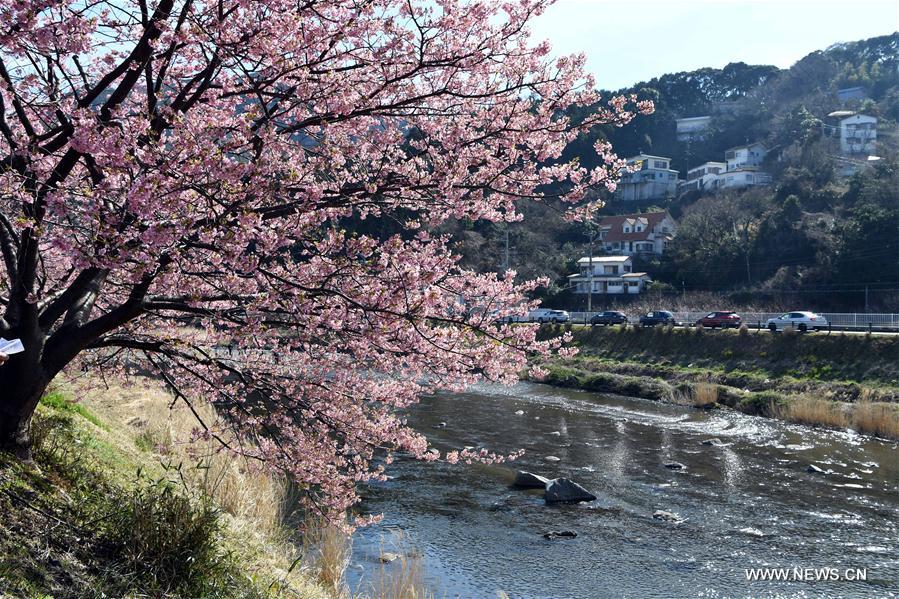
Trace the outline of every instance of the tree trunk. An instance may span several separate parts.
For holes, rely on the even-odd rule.
[[[5,364],[0,365],[0,450],[11,452],[23,460],[31,460],[31,447],[30,428],[32,416],[40,399],[46,390],[49,381],[40,368],[34,369],[24,368],[24,361],[14,356]]]

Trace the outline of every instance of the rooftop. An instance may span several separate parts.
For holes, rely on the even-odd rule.
[[[595,264],[610,263],[621,263],[632,260],[630,256],[599,256],[589,257],[585,256],[578,260],[578,264],[590,264],[591,262]]]

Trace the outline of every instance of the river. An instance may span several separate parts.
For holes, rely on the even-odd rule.
[[[410,423],[427,434],[440,450],[473,446],[508,452],[522,447],[527,453],[510,465],[424,464],[401,458],[387,469],[393,479],[364,487],[363,511],[385,514],[383,522],[357,532],[348,577],[351,586],[362,590],[377,577],[380,550],[407,552],[411,546],[422,554],[425,576],[438,597],[489,598],[502,589],[514,598],[694,597],[899,597],[899,449],[896,444],[844,432],[823,431],[728,411],[708,412],[672,405],[522,383],[514,387],[483,386],[462,394],[427,398],[410,412]],[[514,490],[510,486],[516,468],[577,481],[599,497],[595,502],[560,506],[545,506],[541,491]],[[835,568],[842,579],[846,569],[865,569],[867,580],[746,581],[746,568]],[[577,538],[545,540],[544,531],[574,530]],[[655,510],[671,511],[683,520],[677,523],[652,518]],[[674,460],[687,466],[682,470],[670,470],[663,465]],[[720,447],[701,444],[709,437],[722,440]],[[812,463],[825,473],[806,472]],[[558,463],[543,459],[550,455],[562,458]]]

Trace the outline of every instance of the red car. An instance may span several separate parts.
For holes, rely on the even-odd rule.
[[[736,328],[740,327],[742,320],[739,314],[731,311],[715,311],[708,314],[697,321],[695,325],[699,326],[713,328]]]

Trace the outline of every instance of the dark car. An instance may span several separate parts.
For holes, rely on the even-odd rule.
[[[713,328],[739,328],[742,323],[740,315],[732,311],[714,311],[696,321],[697,326]]]
[[[601,325],[606,326],[620,324],[625,324],[629,321],[627,315],[621,312],[615,311],[605,311],[591,316],[590,324],[594,326]]]
[[[658,310],[656,311],[651,311],[640,317],[640,325],[645,327],[659,325],[676,324],[674,316],[670,311]]]

